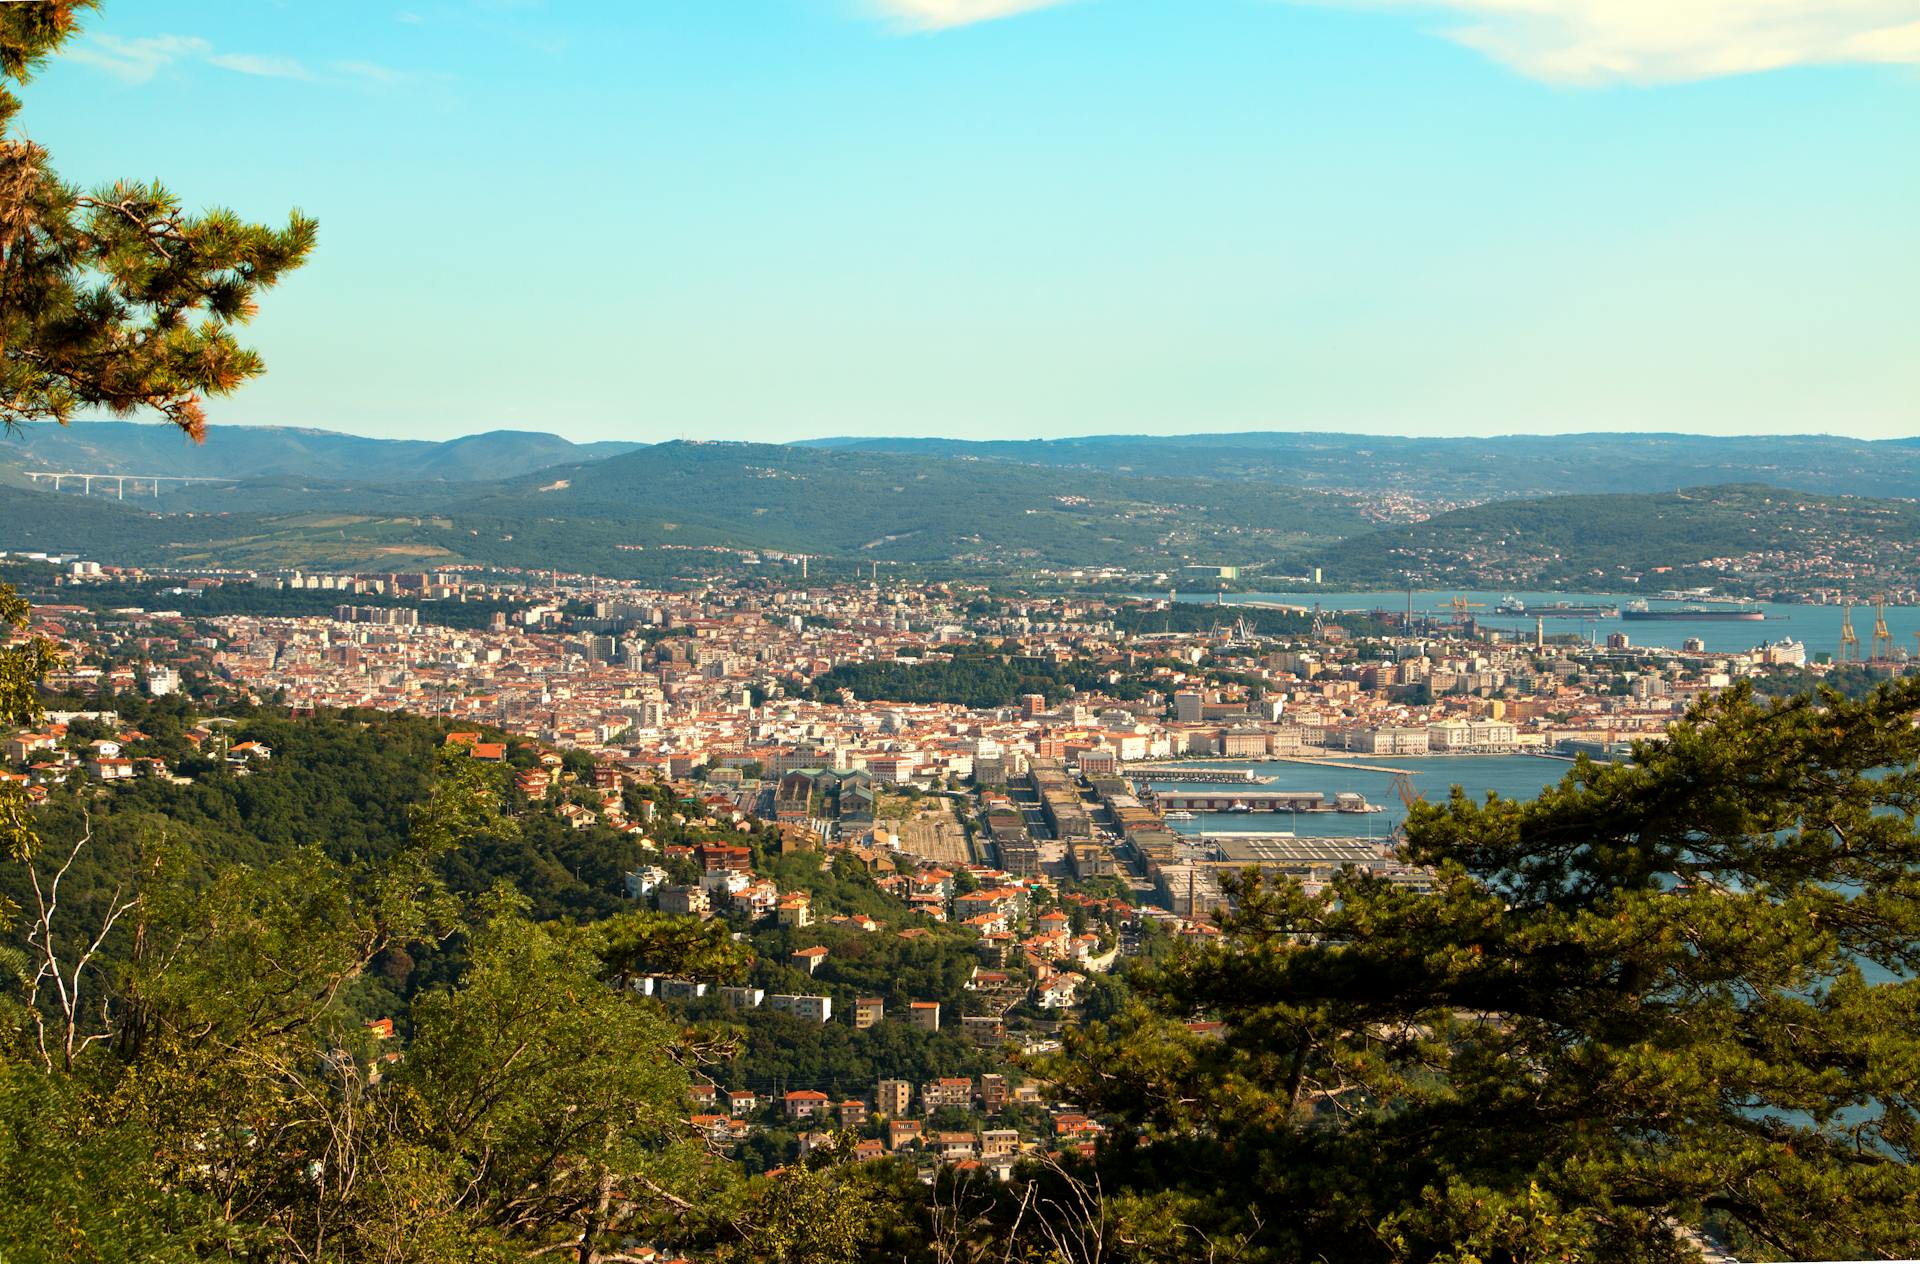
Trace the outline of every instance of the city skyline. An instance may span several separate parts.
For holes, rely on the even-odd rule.
[[[250,335],[273,371],[212,411],[213,419],[425,439],[513,427],[584,440],[914,434],[980,438],[1266,430],[1469,435],[1591,430],[1894,435],[1913,433],[1920,371],[1901,351],[1920,331],[1909,303],[1920,264],[1905,242],[1920,196],[1912,164],[1920,38],[1900,3],[1655,6],[1606,0],[1368,6],[1118,0],[760,0],[728,6],[475,4],[177,8],[122,0],[98,15],[27,93],[23,122],[71,182],[164,174],[189,207],[233,197],[234,152],[245,154],[244,215],[273,220],[297,204],[321,220],[321,248],[266,304]],[[172,110],[220,119],[222,146],[187,141]]]

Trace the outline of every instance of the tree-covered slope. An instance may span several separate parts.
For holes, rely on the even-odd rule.
[[[1718,436],[1640,433],[1431,438],[1320,433],[1252,432],[1178,436],[1122,435],[1023,441],[874,438],[821,440],[818,445],[835,450],[974,457],[1041,466],[1147,472],[1180,471],[1193,476],[1259,481],[1298,487],[1408,495],[1417,499],[1461,503],[1561,494],[1662,492],[1698,485],[1760,483],[1812,492],[1897,497],[1920,496],[1920,448],[1911,440],[1863,441],[1838,435]]]
[[[837,453],[766,445],[673,443],[488,484],[365,485],[277,477],[189,489],[135,502],[0,486],[0,528],[15,528],[20,547],[80,552],[112,560],[236,566],[339,566],[461,560],[644,576],[710,568],[743,550],[776,550],[864,564],[868,559],[957,567],[1124,565],[1171,567],[1193,562],[1247,566],[1361,530],[1368,523],[1353,499],[1243,483],[1043,469],[961,459]]]
[[[1365,520],[1349,500],[1294,490],[1093,470],[1058,471],[948,458],[838,452],[738,443],[670,443],[589,464],[557,468],[452,505],[447,512],[502,521],[557,518],[622,526],[630,543],[717,544],[911,561],[1004,561],[1020,559],[1078,563],[1215,558],[1242,563],[1302,540],[1324,539],[1359,528]]]
[[[1826,567],[1833,575],[1873,560],[1893,570],[1912,571],[1915,538],[1920,535],[1920,504],[1814,495],[1739,484],[1648,495],[1566,496],[1484,505],[1443,514],[1422,523],[1384,528],[1351,537],[1315,555],[1336,584],[1401,583],[1410,573],[1422,582],[1474,582],[1496,585],[1592,583],[1714,563],[1727,574],[1790,569],[1803,562]]]

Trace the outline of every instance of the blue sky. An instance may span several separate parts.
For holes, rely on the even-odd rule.
[[[1427,434],[1573,430],[1817,431],[1879,437],[1920,431],[1920,0],[1373,0],[1311,4],[1264,0],[330,0],[108,0],[83,37],[27,90],[24,123],[70,181],[160,177],[187,201],[272,218],[297,205],[320,218],[321,248],[310,266],[269,296],[251,332],[270,374],[211,410],[215,421],[308,425],[395,436],[442,437],[499,427],[553,430],[577,439],[794,438],[853,433],[1013,437],[1115,432],[1308,429]]]

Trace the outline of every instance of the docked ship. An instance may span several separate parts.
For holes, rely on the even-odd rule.
[[[1618,618],[1620,612],[1619,607],[1600,603],[1582,604],[1562,601],[1544,605],[1531,605],[1512,596],[1502,600],[1497,607],[1497,613],[1519,617],[1558,619]]]
[[[1175,810],[1164,813],[1164,819],[1170,821],[1186,821],[1195,819],[1195,813],[1183,810]]]
[[[1631,602],[1620,612],[1625,620],[1652,621],[1763,621],[1766,617],[1765,611],[1757,607],[1733,605],[1692,604],[1652,610],[1644,600]]]

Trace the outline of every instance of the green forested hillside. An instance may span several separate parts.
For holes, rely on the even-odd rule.
[[[1766,486],[1704,487],[1651,495],[1567,496],[1489,504],[1443,514],[1419,524],[1383,528],[1350,537],[1314,555],[1332,581],[1344,585],[1397,585],[1410,574],[1420,582],[1522,586],[1595,585],[1661,567],[1682,568],[1715,558],[1756,559],[1784,570],[1798,561],[1827,559],[1829,573],[1838,577],[1863,564],[1913,576],[1920,529],[1920,507],[1911,502],[1810,495]]]
[[[870,560],[966,568],[1107,565],[1176,566],[1191,560],[1247,565],[1360,529],[1365,521],[1349,499],[1235,483],[1050,471],[963,460],[838,454],[765,445],[674,443],[485,486],[380,488],[287,480],[166,492],[157,505],[71,497],[25,489],[0,489],[0,528],[14,528],[25,545],[140,561],[237,565],[343,565],[444,558],[533,567],[561,565],[619,575],[655,576],[727,565],[726,548],[809,553],[856,567]]]
[[[1919,582],[1920,509],[1912,502],[1814,495],[1746,484],[1645,495],[1562,496],[1487,504],[1393,527],[1368,523],[1351,500],[1238,483],[1055,470],[993,462],[728,444],[672,444],[456,493],[427,485],[381,488],[278,482],[167,493],[158,506],[0,486],[0,529],[15,546],[142,564],[369,569],[468,561],[535,569],[555,567],[658,580],[746,567],[747,553],[810,554],[819,577],[851,574],[877,562],[945,574],[997,574],[1101,565],[1172,571],[1191,562],[1242,566],[1244,586],[1320,567],[1329,585],[1600,586],[1664,567],[1678,571],[1712,559],[1736,559],[1749,572],[1793,573],[1806,582],[1840,582],[1871,571],[1878,584]],[[1724,567],[1689,582],[1719,582],[1731,574]]]
[[[1463,502],[1599,493],[1639,494],[1721,483],[1758,483],[1815,493],[1909,498],[1920,495],[1920,450],[1912,439],[1864,440],[1839,435],[1719,436],[1667,433],[1514,434],[1485,437],[1427,437],[1306,432],[1247,432],[1186,435],[1109,435],[1052,439],[979,441],[901,437],[820,440],[817,445],[835,450],[971,457],[1038,466],[1152,472],[1174,467],[1211,478],[1242,479],[1288,486],[1411,496],[1421,500]]]

